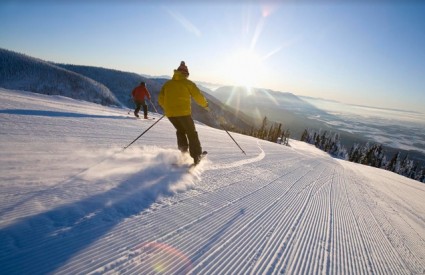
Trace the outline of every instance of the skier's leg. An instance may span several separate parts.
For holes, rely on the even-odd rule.
[[[177,142],[178,148],[182,153],[187,152],[189,148],[188,141],[184,127],[182,125],[180,117],[169,117],[170,122],[172,123],[176,130]]]
[[[141,108],[141,106],[140,102],[135,101],[136,108],[135,109],[134,114],[137,118],[138,117],[140,116],[138,114]]]
[[[148,108],[145,102],[146,101],[143,101],[142,106],[143,106],[144,118],[147,119],[148,117],[147,116],[148,112]]]
[[[184,116],[182,117],[181,118],[181,123],[186,133],[188,139],[189,145],[189,149],[191,157],[193,158],[195,163],[198,163],[200,159],[201,153],[202,155],[202,150],[197,131],[196,131],[194,122],[191,116]]]

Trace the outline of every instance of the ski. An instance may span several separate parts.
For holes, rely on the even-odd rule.
[[[131,119],[142,120],[155,120],[155,117],[151,117],[145,118],[141,117],[129,116],[127,117]]]
[[[185,162],[181,162],[173,163],[170,165],[174,168],[181,169],[187,169],[188,172],[192,171],[193,169],[197,167],[200,163],[207,155],[208,154],[207,151],[203,151],[197,163],[194,163],[190,164]]]
[[[206,157],[208,153],[207,151],[203,151],[199,157],[198,161],[195,160],[194,166],[200,165],[198,164]]]
[[[142,116],[137,117],[135,116],[130,116],[131,119],[132,117],[136,119],[147,120],[155,120],[155,117],[151,117],[145,118]],[[131,115],[131,111],[128,111],[128,115]]]

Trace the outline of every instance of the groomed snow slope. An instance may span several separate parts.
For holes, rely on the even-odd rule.
[[[57,96],[48,96],[0,89],[0,274],[280,274],[425,274],[425,185],[389,172],[333,159],[324,153],[304,143],[291,141],[291,148],[232,133],[248,155],[244,156],[225,132],[200,125],[196,126],[204,149],[209,152],[207,160],[191,172],[171,164],[180,160],[180,153],[176,150],[174,129],[167,119],[163,119],[127,150],[121,150],[158,119],[145,121],[127,117],[127,110],[110,108]]]

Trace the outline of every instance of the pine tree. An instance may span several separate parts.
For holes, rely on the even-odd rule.
[[[360,147],[360,153],[358,163],[366,165],[368,165],[368,152],[370,151],[370,147],[369,143],[367,143],[362,147]]]
[[[290,135],[291,133],[289,129],[287,129],[285,133],[284,131],[284,138],[285,136],[284,144],[287,146],[289,146],[289,141]]]
[[[354,144],[350,150],[348,157],[348,159],[350,162],[354,162],[356,163],[358,162],[359,150],[359,144],[355,143],[357,144]]]
[[[407,176],[412,179],[416,179],[418,172],[419,174],[418,168],[419,170],[419,165],[417,162],[413,164],[413,167],[410,174]]]
[[[409,176],[413,173],[412,172],[414,165],[413,161],[409,159],[408,153],[403,160],[402,160],[400,164],[400,168],[398,173],[406,177],[411,177]]]
[[[261,126],[259,130],[258,136],[260,139],[264,139],[266,135],[266,129],[268,122],[267,116],[266,115],[263,119],[263,121]]]
[[[385,164],[385,155],[383,151],[382,145],[381,144],[377,144],[374,152],[375,160],[374,167],[380,168],[384,166]]]
[[[421,182],[425,183],[425,167],[422,167],[420,172],[417,174],[416,179],[417,180],[420,182]]]
[[[302,134],[300,141],[308,142],[308,132],[306,128]]]
[[[399,164],[400,152],[397,152],[390,161],[387,166],[387,170],[398,173],[399,168]]]
[[[320,135],[315,133],[314,145],[318,148],[320,148],[321,138],[320,140]]]

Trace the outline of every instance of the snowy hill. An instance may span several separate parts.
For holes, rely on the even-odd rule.
[[[0,87],[9,89],[20,90],[24,90],[42,94],[59,95],[70,97],[97,103],[104,105],[115,105],[120,106],[121,104],[108,88],[101,84],[91,79],[67,70],[45,61],[18,53],[0,48]]]
[[[202,125],[196,125],[203,148],[209,152],[208,158],[192,171],[171,165],[182,158],[177,150],[173,127],[166,119],[147,121],[127,117],[124,110],[66,98],[0,89],[0,273],[5,274],[273,274],[281,273],[296,274],[425,274],[425,185],[390,172],[334,159],[307,144],[292,140],[289,147],[231,133],[248,155],[244,156],[225,132]],[[155,122],[159,122],[126,151],[121,149]]]
[[[131,97],[131,91],[142,81],[146,82],[150,90],[157,90],[159,91],[162,85],[157,85],[154,81],[150,81],[149,79],[138,74],[110,69],[98,67],[63,64],[56,64],[56,65],[66,69],[77,73],[83,75],[103,84],[110,89],[113,94],[126,106],[133,107],[134,103]],[[156,102],[155,97],[153,102]]]

